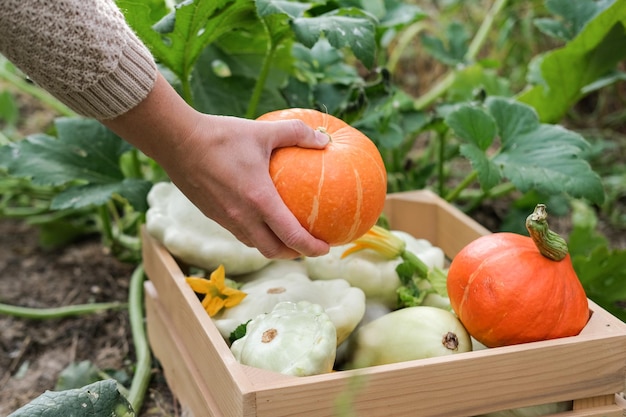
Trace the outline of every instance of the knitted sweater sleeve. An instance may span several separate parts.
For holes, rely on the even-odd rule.
[[[36,83],[81,115],[103,120],[113,118],[126,112],[138,104],[148,95],[155,83],[157,72],[153,57],[125,22],[123,15],[112,0],[0,0],[0,52],[31,78]]]

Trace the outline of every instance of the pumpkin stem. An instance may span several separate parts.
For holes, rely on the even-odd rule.
[[[533,213],[526,218],[526,227],[530,235],[541,254],[549,259],[556,261],[562,260],[568,254],[568,249],[566,241],[558,234],[548,228],[546,205],[542,204],[538,204],[535,208]]]
[[[319,131],[324,134],[328,136],[329,140],[329,142],[332,142],[332,137],[323,126],[320,126],[316,129]]]

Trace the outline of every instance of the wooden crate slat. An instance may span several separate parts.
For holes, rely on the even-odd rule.
[[[193,292],[184,280],[184,276],[178,265],[161,244],[150,237],[144,229],[143,242],[144,262],[146,273],[153,283],[160,297],[164,309],[170,313],[171,324],[176,330],[184,346],[193,346],[189,353],[193,361],[197,366],[202,377],[220,383],[207,383],[208,390],[223,411],[233,415],[244,415],[246,404],[249,409],[254,403],[254,397],[248,393],[246,375],[234,358],[219,332],[212,323]]]
[[[431,191],[412,191],[403,193],[391,194],[388,198],[385,208],[385,214],[388,218],[392,228],[406,231],[416,237],[427,239],[434,245],[442,248],[448,257],[452,258],[468,243],[480,236],[491,233],[487,229],[467,216],[458,209],[448,204],[441,198]]]
[[[159,304],[157,292],[152,282],[148,281],[144,284],[147,330],[151,347],[154,355],[158,358],[168,358],[161,363],[166,379],[171,390],[178,400],[192,411],[196,416],[217,417],[221,416],[217,405],[209,394],[204,382],[190,358],[187,350],[180,342],[176,333],[172,332],[173,326],[163,312],[163,308]]]

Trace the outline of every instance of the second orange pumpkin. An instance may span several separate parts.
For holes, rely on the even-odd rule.
[[[587,323],[589,317],[588,300],[574,269],[564,241],[548,229],[543,205],[539,205],[527,221],[527,227],[533,238],[513,233],[501,232],[480,237],[463,248],[453,259],[448,272],[447,287],[452,308],[473,337],[488,347],[495,347],[577,335]]]
[[[286,109],[263,114],[258,120],[277,120],[298,119],[315,129],[323,130],[330,138],[330,142],[323,150],[294,147],[279,148],[273,152],[270,162],[270,174],[282,199],[299,221],[312,235],[333,245],[346,244],[361,236],[375,224],[382,212],[385,201],[387,179],[385,167],[379,152],[374,143],[362,133],[336,117],[312,109]]]

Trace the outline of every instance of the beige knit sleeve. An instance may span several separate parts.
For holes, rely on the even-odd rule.
[[[81,115],[101,119],[109,119],[124,113],[140,103],[148,94],[154,85],[157,73],[156,65],[150,53],[127,25],[122,14],[113,1],[105,0],[0,0],[0,51],[35,82]]]

